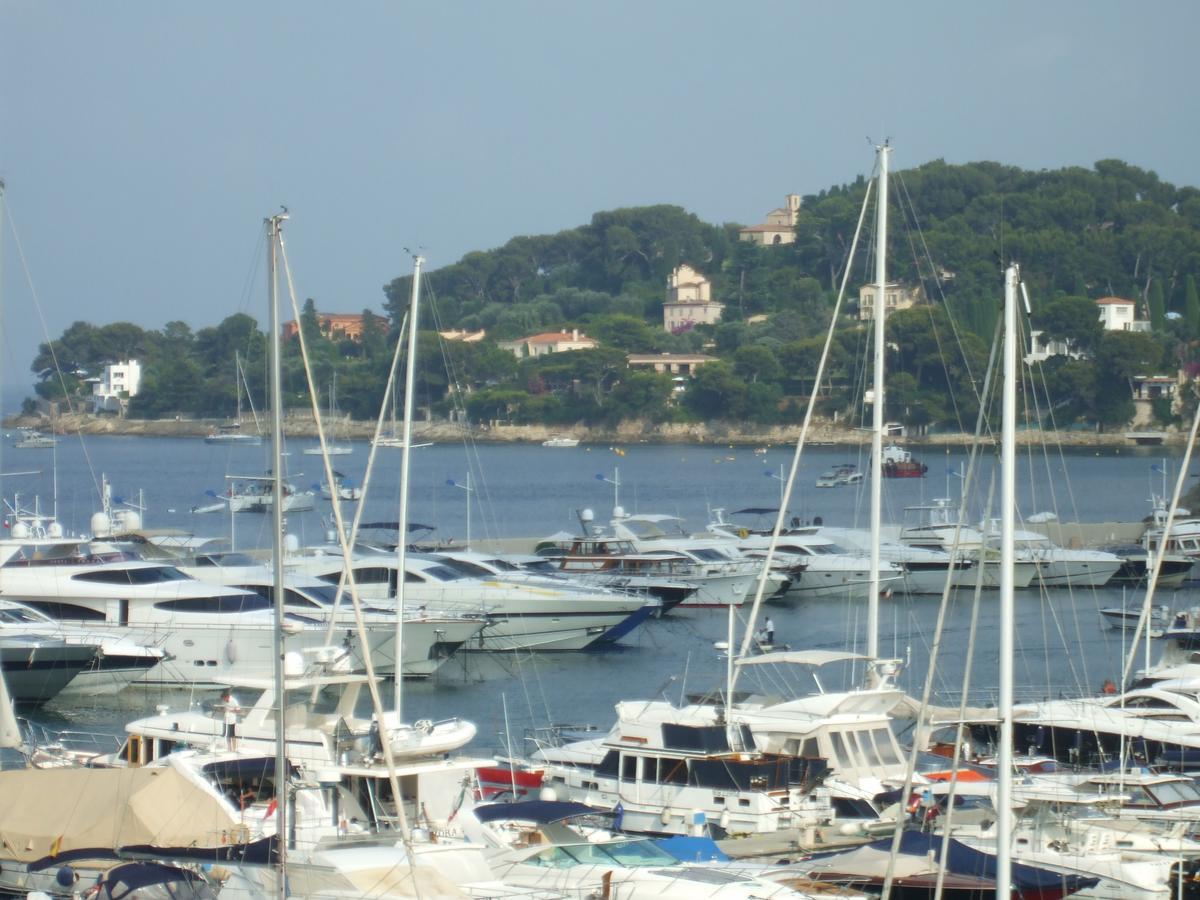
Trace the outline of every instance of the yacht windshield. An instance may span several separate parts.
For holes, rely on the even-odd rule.
[[[9,608],[0,608],[0,623],[7,624],[45,624],[51,621],[49,618],[35,613],[31,610],[15,607]]]

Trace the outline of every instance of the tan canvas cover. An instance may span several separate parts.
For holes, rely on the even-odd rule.
[[[216,848],[245,839],[244,830],[239,836],[238,821],[216,799],[171,768],[137,768],[129,769],[31,769],[0,772],[0,855],[25,863],[73,850],[99,848],[111,849],[133,845]]]

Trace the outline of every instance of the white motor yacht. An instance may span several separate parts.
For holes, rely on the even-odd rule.
[[[433,674],[465,644],[477,637],[489,623],[486,617],[428,609],[420,610],[410,604],[406,610],[402,636],[403,645],[402,660],[404,677],[425,677]],[[357,634],[357,622],[348,593],[337,599],[337,585],[315,577],[297,573],[285,575],[285,610],[318,621],[328,629],[332,620],[334,637]],[[272,602],[274,574],[269,567],[242,553],[199,554],[180,564],[181,571],[202,580],[249,590]],[[364,623],[371,636],[373,659],[377,671],[386,674],[394,673],[396,620],[393,603],[373,600],[362,608]]]
[[[614,536],[630,540],[639,553],[667,552],[681,555],[695,564],[696,571],[705,580],[699,592],[683,602],[682,606],[738,606],[755,593],[763,564],[760,560],[741,551],[736,540],[721,534],[712,533],[699,537],[689,536],[682,530],[680,517],[660,514],[627,514],[620,506],[613,510],[612,526]],[[769,597],[790,586],[790,579],[769,572]]]
[[[0,675],[7,683],[9,695],[14,702],[33,705],[43,703],[58,695],[68,684],[93,663],[99,648],[98,644],[71,643],[52,636],[20,630],[14,633],[6,633],[7,629],[0,629]]]
[[[851,552],[821,533],[819,527],[790,528],[775,540],[775,557],[781,565],[802,566],[802,573],[797,581],[791,584],[788,593],[795,597],[827,598],[853,600],[868,599],[872,585],[870,559],[861,553]],[[714,510],[714,522],[708,525],[709,531],[735,541],[742,551],[764,557],[772,541],[769,533],[755,532],[726,521],[719,510]],[[902,566],[884,559],[880,564],[878,582],[880,591],[885,592],[901,583],[904,573]]]
[[[89,545],[69,542],[54,546],[6,548],[13,552],[0,568],[0,591],[6,597],[34,608],[57,622],[86,627],[98,635],[107,634],[165,651],[164,659],[137,678],[137,683],[219,687],[227,678],[269,673],[273,665],[273,603],[253,592],[197,581],[170,565],[133,559],[119,552],[92,553]],[[325,626],[315,618],[288,612],[283,627],[292,650],[328,644]],[[362,656],[354,635],[344,636],[355,654]]]
[[[145,646],[105,629],[94,630],[85,625],[72,626],[58,622],[30,607],[8,600],[0,600],[0,637],[9,637],[20,634],[34,636],[42,640],[61,641],[67,644],[90,648],[94,651],[90,662],[71,679],[62,690],[67,693],[94,695],[116,693],[157,665],[166,653],[159,647]]]
[[[589,820],[608,818],[601,812],[582,804],[558,801],[530,801],[477,806],[464,813],[464,830],[472,841],[487,848],[488,861],[505,882],[531,889],[562,892],[565,896],[607,896],[641,900],[690,900],[701,897],[718,900],[781,900],[806,896],[778,883],[760,878],[746,870],[736,871],[711,865],[680,862],[648,838],[626,835],[589,824]]]
[[[1000,556],[995,539],[974,526],[959,522],[959,509],[950,499],[936,499],[929,505],[909,507],[905,509],[906,521],[900,532],[899,540],[904,544],[951,553],[957,559],[967,559],[982,567],[981,570],[955,570],[954,586],[972,589],[981,581],[984,588],[1000,588],[999,560]],[[1014,564],[1012,576],[1014,589],[1028,588],[1038,576],[1038,566],[1034,561],[1017,559]]]
[[[595,595],[468,577],[434,559],[407,553],[405,567],[405,603],[439,611],[487,617],[488,625],[477,637],[463,646],[463,650],[505,651],[520,650],[581,650],[601,641],[606,633],[646,607],[645,599],[633,596]],[[398,561],[394,552],[357,547],[354,559],[354,577],[362,599],[384,600],[395,597]],[[334,585],[342,578],[343,560],[340,549],[317,547],[290,554],[284,560],[289,571],[306,573]]]

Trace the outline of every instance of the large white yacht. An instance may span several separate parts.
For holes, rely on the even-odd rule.
[[[869,596],[872,585],[870,560],[860,553],[848,551],[815,527],[790,528],[776,539],[774,556],[775,564],[802,569],[799,579],[790,586],[788,593],[795,597],[866,600]],[[714,510],[714,521],[707,526],[710,532],[735,542],[745,553],[764,558],[771,543],[771,535],[739,527],[725,520],[721,510]],[[882,593],[902,583],[904,567],[885,558],[881,561],[878,576],[879,589]]]
[[[637,596],[605,594],[589,595],[569,591],[469,577],[433,558],[410,553],[406,555],[404,593],[406,606],[485,616],[489,623],[476,639],[467,642],[463,650],[507,651],[518,650],[581,650],[601,641],[609,631],[647,606],[646,600]],[[354,578],[361,598],[382,601],[396,597],[398,561],[394,552],[359,546],[354,555]],[[328,546],[300,550],[284,558],[289,571],[307,573],[335,586],[341,579],[344,566],[341,551]]]
[[[272,602],[250,591],[210,584],[190,578],[174,566],[131,558],[125,554],[77,542],[6,547],[10,555],[0,567],[0,592],[64,624],[85,625],[96,633],[126,637],[141,645],[161,648],[165,655],[160,663],[141,674],[136,683],[217,687],[230,677],[267,674],[274,664]],[[315,618],[288,612],[283,625],[291,649],[328,644],[325,626]],[[346,637],[356,655],[362,652],[352,634]]]
[[[410,605],[405,612],[402,634],[402,664],[405,677],[425,677],[433,674],[466,643],[478,637],[489,622],[484,616],[425,609]],[[318,621],[335,637],[357,634],[356,618],[348,594],[344,593],[339,602],[337,585],[309,575],[294,573],[285,576],[285,610]],[[197,554],[179,565],[181,571],[202,580],[252,591],[267,600],[272,601],[274,576],[269,567],[242,553]],[[372,657],[376,670],[386,674],[394,672],[396,621],[393,601],[374,601],[363,608],[364,623],[372,638]]]
[[[912,546],[949,552],[957,559],[971,560],[980,569],[955,569],[954,576],[954,587],[973,588],[980,582],[984,588],[1000,588],[999,556],[996,537],[987,535],[980,529],[959,521],[959,509],[950,499],[940,498],[927,505],[905,508],[905,523],[900,532],[899,539],[902,543]],[[1038,565],[1031,560],[1017,559],[1014,564],[1012,576],[1014,589],[1028,588],[1038,576]]]
[[[675,516],[663,514],[628,514],[619,506],[613,509],[612,527],[614,536],[631,541],[635,549],[641,553],[667,552],[679,555],[691,562],[695,571],[704,581],[700,591],[681,605],[737,606],[754,594],[763,565],[762,561],[742,552],[735,541],[722,534],[708,534],[698,537],[688,535],[682,528],[682,520]],[[791,578],[770,571],[767,595],[772,595],[791,586]]]
[[[165,654],[161,648],[145,646],[107,629],[92,629],[85,624],[74,626],[58,622],[30,607],[8,600],[0,599],[0,637],[31,636],[42,642],[59,641],[71,646],[92,648],[93,658],[61,689],[65,693],[95,695],[116,693],[160,663]],[[44,649],[38,655],[41,661],[47,660],[48,656]]]

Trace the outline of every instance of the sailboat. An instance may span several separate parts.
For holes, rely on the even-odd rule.
[[[390,420],[388,429],[372,440],[372,446],[382,449],[395,449],[404,450],[408,445],[404,436],[397,431],[396,416],[396,399],[397,391],[393,390]],[[417,448],[431,446],[432,442],[411,443],[411,448]],[[410,424],[405,431],[411,432]],[[396,374],[394,371],[391,376],[394,380]]]
[[[262,445],[262,436],[256,432],[252,433],[242,431],[242,390],[244,379],[244,375],[240,362],[240,354],[235,350],[235,362],[237,402],[237,417],[235,422],[222,425],[205,437],[205,443],[209,444],[254,446]]]
[[[329,389],[329,417],[334,429],[334,441],[324,447],[320,446],[305,448],[303,454],[313,456],[320,456],[324,453],[330,456],[337,456],[350,455],[353,451],[353,447],[348,444],[339,444],[336,440],[337,410],[336,399],[336,389],[337,377],[335,372],[332,377]],[[349,497],[343,496],[343,499],[358,499],[358,497]]]

